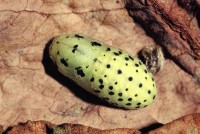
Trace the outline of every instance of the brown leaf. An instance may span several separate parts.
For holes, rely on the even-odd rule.
[[[200,76],[198,56],[199,42],[199,32],[196,17],[191,15],[190,12],[182,8],[175,1],[170,1],[166,4],[159,1],[148,0],[146,4],[137,1],[135,10],[131,10],[131,14],[138,18],[133,20],[124,7],[125,3],[119,0],[103,0],[95,1],[91,0],[77,1],[52,1],[33,0],[24,2],[20,1],[0,1],[0,8],[0,84],[0,123],[5,128],[12,125],[29,120],[43,120],[48,121],[54,124],[68,123],[81,124],[100,129],[129,128],[140,129],[155,123],[167,123],[182,116],[200,111],[199,106],[200,95],[199,90],[199,85],[185,70],[199,78]],[[74,32],[81,33],[122,49],[127,51],[135,56],[145,46],[155,45],[154,40],[163,47],[164,51],[168,51],[171,55],[165,54],[166,58],[163,69],[155,76],[158,89],[158,94],[155,103],[144,109],[138,110],[125,110],[112,107],[94,96],[88,93],[61,75],[51,62],[47,51],[50,40],[63,33],[72,33]],[[36,124],[39,129],[45,126]],[[148,19],[153,20],[154,23],[148,23]],[[153,33],[151,37],[146,34]],[[142,27],[140,25],[147,25]]]
[[[170,134],[177,133],[185,134],[190,133],[199,133],[200,131],[200,114],[194,114],[190,115],[180,118],[169,123],[165,125],[164,126],[157,129],[149,132],[149,134],[167,134],[172,133]]]
[[[102,130],[77,124],[67,124],[55,125],[45,121],[29,121],[25,123],[21,123],[18,125],[10,127],[9,129],[5,131],[1,130],[2,133],[17,134],[25,133],[28,134],[32,134],[37,133],[41,134],[50,133],[60,134],[61,133],[66,134],[64,133],[77,134],[139,134],[142,132],[135,130],[126,128],[122,128],[106,130]],[[191,114],[193,115],[188,115],[173,121],[161,127],[156,129],[149,132],[147,133],[152,134],[159,134],[178,133],[199,133],[200,131],[200,114]]]
[[[34,133],[41,134],[62,134],[140,134],[140,132],[136,130],[130,129],[125,129],[121,128],[108,130],[101,130],[94,128],[89,127],[77,124],[63,124],[58,126],[48,123],[50,122],[40,121],[35,122],[31,121],[28,121],[27,123],[16,125],[18,126],[14,126],[8,130],[3,133],[16,134],[36,134]]]

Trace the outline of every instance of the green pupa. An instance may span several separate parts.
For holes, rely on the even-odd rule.
[[[130,54],[118,48],[113,47],[103,43],[95,39],[90,38],[79,34],[72,34],[68,35],[61,35],[54,39],[52,43],[49,48],[49,53],[51,58],[56,65],[60,73],[69,78],[79,85],[81,87],[91,93],[103,99],[109,103],[127,109],[134,109],[143,108],[151,104],[154,100],[157,92],[154,78],[145,65],[138,59],[134,57]]]

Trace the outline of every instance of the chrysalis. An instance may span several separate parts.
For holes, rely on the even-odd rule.
[[[50,56],[53,61],[57,66],[59,71],[65,76],[71,79],[80,86],[84,89],[93,94],[105,100],[110,103],[123,108],[128,109],[134,109],[143,108],[147,106],[153,102],[155,98],[157,92],[155,83],[154,79],[152,75],[148,70],[146,66],[138,59],[132,56],[128,53],[122,50],[105,44],[97,40],[78,34],[72,34],[70,35],[61,35],[54,39],[49,49]]]

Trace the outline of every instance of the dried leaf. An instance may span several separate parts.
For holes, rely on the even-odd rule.
[[[49,134],[140,134],[140,132],[136,130],[130,129],[125,129],[121,128],[108,130],[100,130],[98,129],[85,126],[76,124],[64,124],[57,126],[44,121],[39,121],[35,122],[29,121],[27,123],[16,125],[18,126],[14,126],[8,130],[3,133],[16,134],[23,134],[21,133],[28,134],[36,134],[34,133],[44,134],[48,133]]]
[[[176,133],[187,134],[185,133],[198,134],[200,131],[200,114],[194,114],[190,115],[180,118],[169,123],[165,125],[164,126],[157,129],[149,132],[149,134],[163,134]]]
[[[196,113],[200,111],[199,106],[200,94],[199,85],[190,74],[195,75],[200,79],[199,59],[199,30],[198,25],[199,21],[189,12],[195,12],[180,7],[176,1],[168,1],[167,3],[157,0],[148,0],[146,4],[141,1],[134,1],[136,7],[127,11],[124,1],[116,0],[103,0],[95,1],[91,0],[77,1],[44,1],[40,0],[36,1],[32,0],[24,2],[15,0],[16,1],[0,1],[0,65],[0,116],[0,124],[5,128],[23,122],[30,120],[43,120],[48,121],[54,124],[69,123],[80,124],[100,129],[128,128],[139,129],[155,123],[166,123],[183,116],[192,113]],[[153,104],[144,109],[138,110],[125,110],[116,108],[111,106],[85,91],[60,74],[50,61],[48,53],[48,43],[55,37],[63,33],[72,33],[74,32],[81,33],[100,40],[108,44],[118,47],[135,55],[145,46],[155,45],[154,40],[163,47],[164,52],[169,51],[165,55],[166,61],[162,70],[155,76],[158,89],[158,96]],[[41,129],[46,126],[37,124],[39,129]],[[131,10],[131,16],[127,12]],[[196,7],[200,3],[197,1]],[[147,21],[148,19],[153,21]]]

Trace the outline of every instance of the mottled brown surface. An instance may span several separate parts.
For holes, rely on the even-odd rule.
[[[199,134],[200,132],[200,114],[192,114],[194,115],[189,115],[173,121],[155,130],[149,132],[149,134]]]
[[[35,122],[29,121],[26,123],[20,124],[16,126],[14,126],[8,130],[4,131],[5,132],[11,134],[140,134],[140,131],[135,130],[131,129],[120,128],[116,129],[106,130],[102,130],[85,126],[77,124],[64,124],[57,126],[44,121],[39,121]]]
[[[178,3],[181,7],[185,9],[190,13],[197,14],[197,13],[200,14],[198,13],[200,10],[200,0],[177,0]],[[198,17],[200,16],[196,16]],[[200,18],[197,18],[199,19],[200,19]]]
[[[90,127],[77,124],[67,124],[55,125],[45,121],[29,121],[25,123],[20,123],[19,125],[13,126],[10,128],[1,132],[12,134],[35,134],[33,133],[42,134],[47,134],[45,133],[52,134],[50,133],[59,134],[139,134],[143,133],[154,134],[178,134],[176,133],[185,134],[196,134],[200,133],[200,114],[191,114],[193,115],[188,115],[173,121],[156,129],[151,131],[147,130],[146,131],[142,130],[140,131],[132,129],[125,128],[121,128],[106,130],[102,130],[95,128]]]
[[[0,133],[2,133],[6,130],[4,130],[2,125],[0,125]]]
[[[29,120],[43,120],[48,121],[54,124],[70,123],[83,125],[101,129],[128,128],[139,129],[155,123],[167,123],[173,120],[188,114],[200,112],[199,104],[200,102],[200,91],[199,84],[190,74],[194,75],[198,78],[200,78],[198,57],[199,59],[199,27],[197,18],[191,14],[174,1],[158,1],[148,0],[146,4],[138,1],[139,6],[137,10],[133,10],[130,15],[125,7],[125,3],[119,0],[101,0],[97,1],[91,0],[78,1],[38,0],[32,0],[24,1],[19,0],[11,1],[0,1],[0,86],[0,123],[4,128]],[[81,33],[98,39],[108,44],[118,47],[135,55],[145,46],[152,45],[161,45],[164,51],[168,51],[165,55],[166,58],[163,70],[157,73],[155,77],[158,89],[158,94],[155,103],[144,109],[138,110],[125,110],[112,107],[97,98],[86,92],[61,75],[50,61],[47,50],[49,41],[54,37],[63,33],[72,33],[74,32]],[[154,23],[149,23],[144,19],[139,20],[136,15],[141,12],[140,5],[143,9],[141,18],[148,18],[150,16]],[[154,25],[149,24],[154,24],[159,27],[155,29]],[[155,33],[154,37],[149,33]],[[157,3],[156,8],[153,2]],[[165,16],[168,16],[167,22]],[[162,10],[157,11],[160,7]],[[190,20],[186,20],[188,16]],[[162,28],[161,32],[158,31]]]
[[[187,11],[180,7],[177,2],[171,0],[167,1],[149,0],[144,3],[139,1],[127,0],[126,6],[131,16],[141,23],[141,24],[149,35],[151,35],[159,44],[163,46],[184,69],[193,75],[199,77],[200,71],[200,64],[198,60],[194,60],[200,58],[200,31],[196,17],[192,15],[187,13]]]

